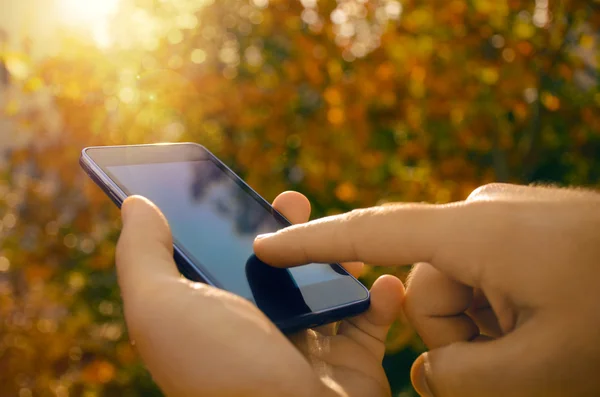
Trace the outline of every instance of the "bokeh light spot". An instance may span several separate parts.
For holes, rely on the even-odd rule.
[[[206,53],[204,50],[200,49],[197,49],[193,50],[190,56],[192,62],[196,64],[202,64],[206,59]]]
[[[0,272],[8,272],[10,268],[10,261],[4,256],[0,256]]]

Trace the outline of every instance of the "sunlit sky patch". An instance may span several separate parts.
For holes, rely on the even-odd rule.
[[[111,39],[108,23],[111,16],[116,12],[120,0],[58,0],[57,7],[58,18],[66,24],[75,26],[79,28],[87,28],[98,45],[105,47],[110,45]]]
[[[58,49],[58,32],[65,29],[80,37],[90,38],[98,45],[104,47],[110,45],[112,40],[109,24],[111,18],[118,10],[121,0],[0,0],[0,29],[8,33],[9,46],[20,48],[22,44],[22,40],[27,37],[32,38],[32,49],[35,55],[47,55],[54,52]]]

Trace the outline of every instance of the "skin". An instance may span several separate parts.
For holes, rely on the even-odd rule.
[[[415,387],[421,395],[441,397],[512,396],[600,396],[600,259],[600,195],[587,191],[505,185],[489,185],[478,189],[466,201],[446,205],[404,204],[364,209],[292,227],[271,235],[259,236],[254,245],[257,256],[274,266],[298,265],[309,262],[360,261],[383,266],[416,263],[409,280],[404,305],[406,315],[430,349],[415,361],[411,375]]]
[[[373,397],[390,395],[390,389],[381,364],[384,353],[384,341],[390,326],[400,313],[405,288],[397,277],[385,276],[377,280],[371,289],[372,299],[370,309],[361,315],[336,324],[302,332],[287,338],[250,302],[232,294],[203,284],[191,282],[181,277],[173,260],[171,232],[165,219],[157,208],[147,200],[139,197],[131,197],[122,206],[123,229],[117,248],[117,265],[119,282],[122,292],[126,319],[131,338],[158,385],[170,397],[208,396],[212,397],[261,396],[322,396]],[[288,192],[280,195],[272,204],[292,222],[299,223],[308,221],[311,206],[305,197],[295,192]],[[356,275],[362,267],[362,263],[346,263],[347,269]]]
[[[389,276],[379,279],[372,288],[372,306],[367,313],[341,323],[338,330],[330,326],[300,333],[287,339],[249,302],[223,291],[181,279],[173,262],[170,231],[160,212],[144,198],[130,198],[123,206],[124,227],[117,251],[117,264],[130,334],[159,386],[170,396],[387,396],[391,395],[380,363],[384,352],[383,340],[403,301],[405,313],[430,349],[415,361],[411,375],[416,389],[424,396],[600,396],[600,296],[600,195],[592,192],[492,184],[478,189],[465,201],[447,205],[401,204],[365,209],[296,226],[256,239],[255,254],[272,265],[282,267],[312,262],[366,262],[383,266],[415,263],[406,293],[398,279]],[[278,197],[274,205],[296,224],[308,220],[309,204],[300,194],[288,192]],[[354,263],[347,266],[356,274],[361,265]],[[198,316],[190,316],[197,307]]]

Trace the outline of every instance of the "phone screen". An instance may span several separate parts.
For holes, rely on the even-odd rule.
[[[218,286],[253,301],[274,321],[294,315],[316,312],[365,298],[366,292],[360,284],[336,265],[322,264],[311,264],[290,269],[276,269],[261,262],[253,253],[253,241],[257,235],[276,231],[290,224],[250,193],[249,189],[234,175],[222,168],[220,164],[210,159],[195,161],[168,162],[104,166],[104,170],[127,195],[141,195],[148,198],[160,208],[170,224],[175,244]]]

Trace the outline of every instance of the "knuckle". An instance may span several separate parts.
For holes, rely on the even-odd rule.
[[[476,189],[468,196],[467,201],[471,201],[488,199],[499,193],[505,192],[511,189],[512,185],[503,183],[489,183],[491,184],[482,185]]]
[[[360,222],[361,218],[365,215],[363,214],[368,210],[362,209],[354,209],[354,210],[347,212],[341,219],[343,223],[349,223]]]
[[[469,217],[472,230],[469,234],[472,239],[470,246],[474,251],[472,257],[477,259],[480,263],[476,266],[470,266],[478,273],[473,276],[478,283],[487,278],[486,270],[496,268],[491,264],[498,262],[502,247],[516,247],[522,240],[521,236],[528,233],[526,225],[523,220],[518,214],[518,203],[513,203],[506,201],[474,201],[467,204],[465,208],[472,212]]]
[[[467,204],[465,208],[471,212],[469,218],[472,222],[471,226],[476,233],[472,233],[473,236],[477,236],[485,242],[496,243],[512,236],[519,228],[515,205],[519,204],[503,201],[475,201]]]

